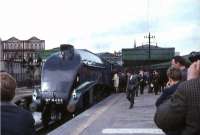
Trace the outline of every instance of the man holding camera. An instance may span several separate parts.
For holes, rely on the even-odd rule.
[[[155,122],[159,128],[161,128],[164,132],[173,131],[180,131],[178,135],[198,135],[200,132],[200,55],[197,56],[194,62],[192,59],[192,63],[193,62],[190,66],[188,70],[187,77],[187,81],[184,82],[180,84],[175,93],[171,98],[162,104],[158,107],[154,118]]]

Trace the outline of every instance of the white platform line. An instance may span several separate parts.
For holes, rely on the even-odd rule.
[[[106,128],[108,129],[103,129],[102,132],[104,134],[157,134],[164,135],[164,132],[162,130],[154,128]]]

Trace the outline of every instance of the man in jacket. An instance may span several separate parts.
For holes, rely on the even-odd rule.
[[[164,89],[163,92],[159,98],[157,99],[156,104],[157,107],[161,104],[166,100],[169,99],[176,90],[181,80],[181,73],[180,69],[177,69],[173,67],[171,67],[167,70],[167,74],[169,81],[170,86]]]
[[[1,134],[4,135],[30,135],[35,134],[34,124],[34,120],[32,114],[29,112],[23,109],[16,106],[15,104],[11,103],[11,101],[15,95],[16,83],[15,79],[12,76],[5,72],[0,72],[0,83],[1,101]]]
[[[182,78],[181,80],[184,81],[188,80],[187,79],[187,73],[186,62],[184,58],[180,56],[175,56],[172,58],[171,65],[176,68],[181,70]]]
[[[141,70],[139,74],[139,80],[140,94],[142,95],[144,92],[145,80],[144,71]]]
[[[176,91],[178,86],[179,86],[181,79],[181,73],[180,69],[174,68],[176,67],[170,67],[167,71],[167,75],[169,80],[168,82],[170,86],[164,89],[161,95],[157,100],[156,103],[156,107],[158,107],[172,96],[173,92],[174,94],[175,92]],[[181,131],[177,130],[175,131],[167,131],[166,134],[169,135],[179,135],[179,132]]]
[[[160,77],[159,79],[159,73],[156,71],[154,71],[153,76],[153,80],[152,81],[154,89],[155,96],[156,95],[157,95],[159,91],[160,87],[159,86],[159,81]]]
[[[180,135],[199,135],[200,131],[200,60],[198,60],[191,65],[188,70],[187,81],[184,82],[180,84],[175,93],[171,98],[162,104],[158,107],[154,118],[155,122],[159,128],[164,129],[162,130],[166,132],[169,131],[175,131],[179,130],[180,131]]]
[[[138,89],[138,76],[135,74],[131,74],[129,78],[128,77],[127,88],[127,98],[130,102],[130,108],[129,106],[130,110],[132,108],[134,104],[134,100],[135,94],[136,89]]]

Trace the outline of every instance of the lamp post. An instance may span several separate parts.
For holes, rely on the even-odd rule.
[[[144,38],[148,38],[148,48],[149,60],[151,59],[151,54],[150,50],[151,38],[155,38],[155,36],[151,35],[149,31],[149,35],[148,36],[144,36]]]

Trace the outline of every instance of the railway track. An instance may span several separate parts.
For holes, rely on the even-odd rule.
[[[36,134],[39,135],[45,135],[57,128],[69,120],[64,120],[66,121],[62,120],[64,121],[53,121],[49,122],[49,126],[48,127],[44,127],[42,124],[42,123],[39,125],[37,125],[35,126],[36,130]]]

